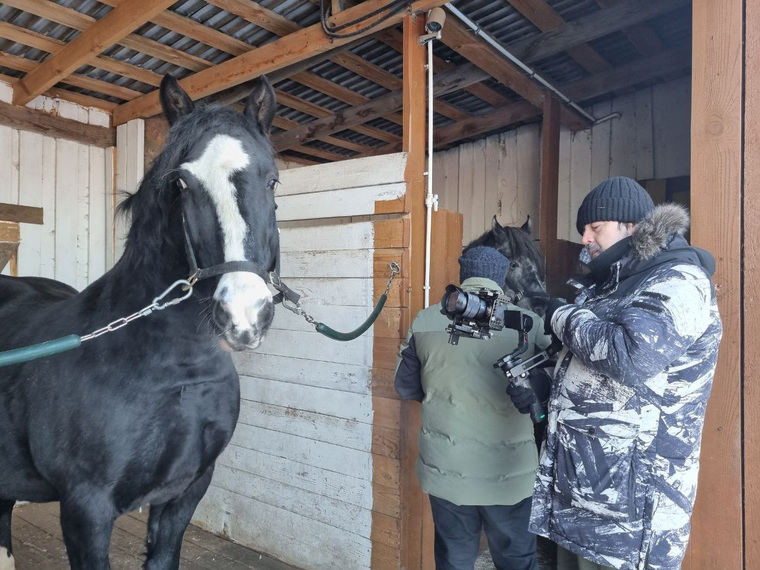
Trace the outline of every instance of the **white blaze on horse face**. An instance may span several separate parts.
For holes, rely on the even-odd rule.
[[[223,237],[224,261],[244,261],[247,225],[240,212],[237,199],[237,191],[231,180],[232,174],[245,168],[249,163],[249,157],[245,152],[240,141],[227,135],[217,135],[211,141],[201,157],[192,162],[184,163],[181,167],[187,170],[203,183],[216,209]],[[250,333],[265,305],[272,302],[272,295],[261,276],[248,272],[233,272],[222,275],[213,297],[221,304],[230,318],[232,329],[238,333]],[[254,331],[256,346],[260,340],[258,332]]]

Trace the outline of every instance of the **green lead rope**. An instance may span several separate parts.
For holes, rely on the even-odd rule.
[[[340,341],[349,341],[357,338],[369,329],[378,317],[387,299],[387,294],[384,293],[380,298],[373,311],[364,323],[359,327],[353,331],[346,333],[339,332],[320,322],[316,324],[316,331],[329,338]]]
[[[21,363],[56,354],[77,348],[81,345],[82,340],[80,336],[72,334],[67,336],[37,344],[16,349],[0,352],[0,367]]]
[[[295,303],[291,306],[285,302],[282,303],[283,307],[298,315],[303,316],[306,321],[315,326],[317,332],[329,338],[339,341],[347,341],[354,340],[368,330],[371,325],[375,322],[384,306],[393,280],[395,276],[400,273],[400,265],[396,262],[390,262],[390,275],[384,292],[379,299],[373,311],[361,326],[353,331],[345,333],[340,332],[322,323],[317,321],[303,310],[298,302]]]

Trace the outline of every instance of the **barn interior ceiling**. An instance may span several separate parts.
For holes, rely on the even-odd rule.
[[[587,106],[600,100],[691,73],[691,0],[455,0],[449,3],[432,0],[295,0],[254,2],[250,0],[4,0],[0,6],[0,78],[13,84],[13,103],[22,106],[41,93],[110,111],[115,126],[137,117],[149,118],[161,111],[156,90],[164,73],[176,76],[193,99],[238,106],[257,77],[265,73],[274,84],[279,104],[271,140],[281,155],[311,164],[400,151],[402,128],[402,20],[407,13],[443,5],[447,15],[440,40],[434,40],[434,145],[439,150],[540,119],[542,102],[550,86],[562,95],[562,123],[576,130],[590,127],[590,117],[577,112],[574,105]]]

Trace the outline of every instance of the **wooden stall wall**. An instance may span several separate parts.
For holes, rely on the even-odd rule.
[[[44,221],[43,225],[21,224],[18,254],[18,274],[55,278],[80,290],[103,274],[107,268],[106,245],[113,208],[108,198],[113,193],[113,171],[114,149],[89,145],[6,126],[0,126],[0,202],[43,208]],[[38,97],[27,106],[90,125],[109,126],[110,116],[102,111],[44,97]],[[11,102],[12,88],[0,81],[0,101]]]
[[[641,181],[689,176],[690,128],[690,78],[681,78],[594,105],[589,111],[598,119],[619,112],[621,118],[613,118],[587,130],[574,133],[562,127],[560,140],[558,238],[578,242],[579,237],[575,228],[575,215],[582,199],[591,188],[608,177],[622,175]],[[462,213],[464,220],[463,242],[467,243],[489,228],[494,213],[506,225],[522,224],[529,214],[537,223],[539,200],[540,152],[540,132],[538,124],[522,127],[434,155],[434,187],[442,207]],[[534,222],[534,232],[539,228]]]
[[[393,397],[392,374],[401,331],[401,309],[404,280],[397,277],[378,321],[369,331],[354,341],[340,342],[321,336],[302,318],[278,306],[272,328],[259,350],[234,356],[241,376],[241,415],[233,440],[218,462],[212,485],[196,513],[197,524],[301,568],[339,568],[343,570],[398,567],[400,533],[398,400]],[[282,276],[291,288],[302,294],[302,308],[315,319],[343,332],[356,329],[367,318],[386,285],[390,260],[405,265],[402,246],[408,238],[408,218],[402,217],[405,155],[399,154],[282,171],[277,200],[282,244]]]

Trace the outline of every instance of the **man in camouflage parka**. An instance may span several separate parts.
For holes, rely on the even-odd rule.
[[[710,394],[722,328],[711,278],[716,263],[708,252],[690,246],[683,236],[690,223],[685,209],[671,204],[655,207],[645,190],[631,179],[615,178],[602,183],[587,196],[579,210],[577,226],[589,255],[590,283],[573,305],[550,303],[549,317],[552,331],[562,342],[549,403],[549,421],[534,492],[530,530],[551,539],[578,557],[578,567],[630,570],[679,570],[689,539],[691,515],[696,493],[701,438],[707,401]]]

